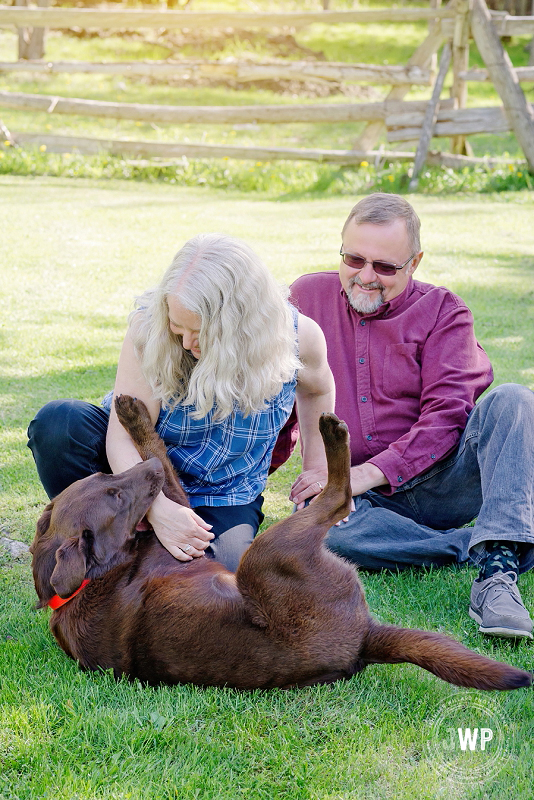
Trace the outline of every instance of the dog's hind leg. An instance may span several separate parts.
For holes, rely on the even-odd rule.
[[[140,400],[127,395],[120,395],[115,398],[115,408],[119,420],[131,437],[137,449],[143,460],[147,460],[153,457],[158,457],[163,466],[165,474],[165,483],[162,489],[165,495],[181,505],[190,507],[190,503],[184,490],[180,483],[173,466],[168,457],[165,444],[155,430],[146,405]]]
[[[319,552],[321,543],[330,527],[349,514],[351,501],[349,436],[347,426],[332,413],[328,413],[321,416],[319,424],[321,434],[324,442],[328,468],[328,481],[321,493],[306,507],[270,528],[254,541],[253,546],[254,550],[265,549],[272,545],[272,557],[283,558],[292,552],[297,552],[302,562]]]
[[[527,672],[480,655],[442,634],[380,625],[372,621],[369,629],[360,656],[364,663],[413,663],[431,672],[440,678],[458,686],[489,690],[507,690],[530,686],[532,682],[532,675]]]
[[[248,599],[254,621],[259,624],[268,617],[273,625],[275,617],[279,626],[283,625],[282,618],[301,619],[313,616],[315,603],[323,608],[328,601],[343,603],[345,598],[354,600],[355,591],[363,604],[363,597],[354,569],[323,548],[323,541],[329,528],[349,513],[351,500],[349,439],[347,426],[333,414],[324,414],[319,423],[325,445],[328,467],[328,482],[321,494],[308,506],[273,526],[256,538],[241,560],[236,574],[238,586],[243,596]]]

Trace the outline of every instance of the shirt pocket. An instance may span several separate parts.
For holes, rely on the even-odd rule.
[[[420,397],[422,388],[421,369],[418,357],[419,346],[415,343],[400,343],[387,345],[383,369],[383,380],[384,392],[387,397],[394,399],[405,397]]]

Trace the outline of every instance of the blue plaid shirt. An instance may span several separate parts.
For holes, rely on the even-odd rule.
[[[161,409],[155,428],[165,443],[168,455],[179,475],[192,507],[242,505],[252,502],[265,488],[273,450],[279,433],[289,416],[294,405],[297,377],[296,372],[292,380],[284,384],[278,395],[266,402],[266,408],[245,417],[241,411],[236,410],[224,420],[214,422],[213,411],[199,421],[190,416],[195,409],[193,405],[178,404],[174,409]],[[104,407],[110,408],[111,398],[108,394],[103,403]],[[293,308],[295,329],[297,330],[298,312]]]
[[[238,409],[222,421],[213,421],[213,411],[200,420],[191,418],[194,406],[179,405],[174,409],[161,411],[155,428],[165,442],[168,454],[178,473],[193,506],[214,506],[243,505],[253,501],[265,487],[273,449],[279,432],[289,417],[295,401],[296,376],[292,381],[284,384],[279,394],[267,403],[265,409],[245,417]]]

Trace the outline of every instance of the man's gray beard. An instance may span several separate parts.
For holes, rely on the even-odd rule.
[[[357,312],[364,314],[373,313],[385,302],[382,289],[376,297],[360,293],[353,294],[352,287],[358,281],[352,281],[347,292],[347,296],[350,304]]]

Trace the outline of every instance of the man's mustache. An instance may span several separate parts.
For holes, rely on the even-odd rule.
[[[358,276],[354,276],[354,277],[350,279],[349,284],[350,289],[354,284],[356,284],[363,288],[370,289],[378,289],[383,290],[385,287],[378,281],[373,282],[368,284],[364,284]]]

